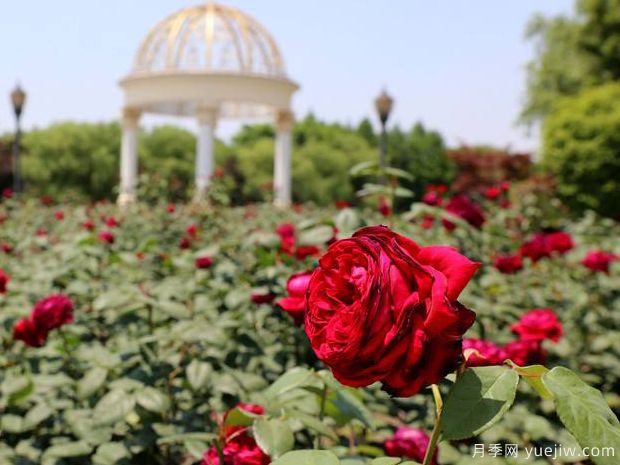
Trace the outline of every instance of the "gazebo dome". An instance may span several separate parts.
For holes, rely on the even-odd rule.
[[[144,39],[135,57],[131,74],[139,74],[181,71],[185,72],[200,71],[263,75],[283,77],[285,73],[284,64],[278,47],[274,39],[264,27],[250,16],[234,8],[210,2],[206,4],[183,9],[167,17],[153,28]]]
[[[287,205],[291,200],[291,132],[294,118],[291,108],[291,98],[300,86],[287,77],[280,52],[273,38],[261,24],[241,11],[209,1],[205,4],[184,9],[164,19],[149,32],[138,49],[130,73],[119,81],[124,95],[122,124],[120,205],[135,200],[138,169],[137,153],[139,120],[142,114],[149,113],[193,117],[198,125],[196,152],[196,198],[202,198],[208,188],[215,165],[214,155],[215,133],[217,122],[220,118],[257,116],[273,118],[275,129],[274,180],[274,202]]]

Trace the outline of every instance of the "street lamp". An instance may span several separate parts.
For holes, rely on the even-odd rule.
[[[26,99],[26,94],[18,84],[10,95],[11,101],[13,105],[16,122],[16,127],[13,148],[13,190],[19,193],[22,189],[22,185],[20,169],[20,159],[19,161],[21,145],[20,143],[21,137],[21,133],[20,120]]]
[[[392,109],[394,101],[391,96],[390,97],[384,89],[381,94],[375,99],[375,105],[381,124],[380,149],[379,165],[381,174],[380,181],[381,185],[386,183],[385,174],[386,163],[387,141],[386,124]]]

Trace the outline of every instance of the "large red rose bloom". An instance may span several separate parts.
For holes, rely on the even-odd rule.
[[[456,299],[481,264],[471,261],[451,247],[439,246],[423,247],[383,226],[362,228],[349,239],[339,240],[330,246],[312,275],[308,289],[305,328],[313,349],[319,358],[331,368],[335,377],[346,386],[360,387],[381,381],[385,390],[397,396],[411,396],[427,385],[436,383],[457,367],[462,358],[461,336],[474,322],[475,314],[460,304]]]

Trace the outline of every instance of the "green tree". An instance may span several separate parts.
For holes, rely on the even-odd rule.
[[[535,15],[528,24],[526,30],[526,38],[534,42],[535,48],[535,57],[527,65],[527,90],[525,103],[519,118],[523,123],[531,123],[543,119],[551,110],[556,99],[568,95],[575,95],[584,89],[607,82],[620,79],[620,0],[579,0],[576,4],[576,14],[572,17],[560,16],[553,18],[546,18],[540,15]]]
[[[546,119],[543,126],[543,156],[546,167],[555,175],[558,182],[558,192],[568,204],[577,209],[593,209],[605,215],[616,216],[620,214],[620,83],[612,83],[585,91],[577,96],[564,98],[558,101],[553,110]]]
[[[120,143],[120,129],[118,123],[104,123],[94,124],[65,122],[54,124],[44,129],[36,129],[24,134],[23,174],[27,188],[32,192],[57,196],[64,196],[70,191],[95,199],[112,198],[118,175]]]

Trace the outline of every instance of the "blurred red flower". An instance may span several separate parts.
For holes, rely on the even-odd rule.
[[[114,234],[109,231],[101,231],[98,235],[98,239],[102,242],[109,243],[107,244],[112,244],[115,242],[115,238]]]
[[[6,274],[4,270],[0,269],[0,293],[5,293],[7,289],[7,285],[10,280],[10,276]]]
[[[612,253],[597,250],[597,251],[589,251],[581,262],[583,265],[593,271],[608,273],[609,271],[610,264],[614,261],[618,260],[620,257]]]
[[[559,341],[563,333],[563,328],[561,323],[552,309],[548,308],[532,309],[524,314],[519,321],[511,326],[511,330],[515,333],[519,335],[521,340],[526,340],[541,341],[545,339],[549,339],[555,342]]]
[[[306,294],[309,282],[312,275],[312,271],[304,271],[291,275],[287,282],[287,290],[288,296],[281,298],[275,303],[280,307],[294,319],[295,324],[300,325],[303,323],[306,309]]]
[[[418,428],[407,426],[402,426],[397,429],[392,438],[385,441],[384,444],[386,455],[393,457],[404,457],[409,458],[421,463],[424,459],[426,451],[430,441],[429,436],[422,430]],[[436,451],[431,461],[431,465],[438,465],[438,452]]]
[[[523,261],[520,255],[514,254],[512,255],[497,255],[494,259],[493,264],[496,269],[505,274],[513,274],[522,269],[523,267]]]
[[[210,257],[206,256],[200,256],[202,257],[197,257],[195,260],[195,264],[197,268],[201,269],[205,269],[211,267],[213,263],[213,261]]]

